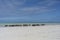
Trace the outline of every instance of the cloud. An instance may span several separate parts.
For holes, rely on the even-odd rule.
[[[6,20],[4,19],[8,20],[12,20],[21,19],[30,19],[30,17],[24,16],[22,17],[6,17],[0,18],[0,20]]]
[[[1,7],[0,7],[1,9],[0,10],[1,12],[5,12],[9,14],[9,13],[23,13],[24,14],[24,13],[43,13],[43,12],[49,12],[49,11],[52,11],[56,9],[53,9],[52,7],[49,7],[56,3],[56,1],[53,1],[53,0],[45,0],[45,1],[43,0],[42,2],[37,2],[36,5],[34,5],[30,7],[26,5],[26,2],[27,0],[11,0],[11,1],[10,0],[1,1],[2,4],[1,4]],[[38,5],[42,5],[42,6],[38,6]],[[26,7],[23,7],[25,5]],[[31,5],[34,4],[33,3]],[[31,1],[32,2],[32,0]],[[41,3],[39,4],[39,3]],[[36,0],[35,0],[36,1]],[[38,5],[37,4],[38,4]],[[2,7],[2,8],[1,8]]]
[[[27,15],[27,16],[31,14],[31,15],[34,14],[35,15],[35,14],[40,14],[40,13],[47,13],[47,12],[51,12],[57,10],[51,7],[52,6],[52,4],[55,4],[56,3],[56,1],[52,1],[52,0],[45,0],[45,1],[44,0],[40,2],[39,0],[35,0],[32,2],[32,0],[30,1],[30,4],[28,3],[26,4],[26,1],[28,2],[27,0],[4,0],[4,1],[0,1],[1,3],[0,3],[1,6],[0,6],[0,15],[2,15],[4,17],[6,16],[6,17],[12,16],[12,17],[19,17],[23,15]],[[30,6],[26,5],[29,4]],[[36,2],[36,3],[33,3],[33,2]],[[32,5],[32,4],[35,4],[35,5]],[[50,6],[48,6],[48,3]],[[39,2],[40,4],[38,4]],[[31,3],[32,2],[32,4]],[[36,1],[37,1],[37,2]],[[38,4],[38,5],[37,5]],[[47,6],[46,6],[47,5]]]
[[[2,0],[4,1],[0,0],[0,7],[4,9],[4,8],[9,9],[10,7],[10,9],[14,8],[14,9],[18,6],[22,6],[24,4],[24,0]]]
[[[0,20],[3,20],[4,21],[8,20],[8,21],[11,20],[12,21],[13,20],[13,21],[15,20],[16,21],[16,20],[22,21],[23,20],[23,21],[25,20],[25,21],[30,21],[31,20],[32,21],[33,20],[33,21],[36,20],[36,21],[38,20],[39,21],[39,20],[43,20],[44,18],[47,18],[49,21],[52,17],[50,18],[50,17],[53,13],[52,13],[53,11],[56,11],[56,8],[53,8],[54,5],[56,6],[56,5],[59,1],[56,0],[4,0],[4,1],[0,0]],[[45,14],[47,14],[47,11],[49,13],[51,12],[51,15],[47,17],[45,17],[46,15]],[[39,17],[43,19],[40,19],[38,18],[38,15],[35,14],[39,14]],[[33,17],[30,16],[33,15]],[[42,14],[42,16],[40,14]],[[35,16],[37,17],[35,18]],[[44,17],[43,17],[44,16]],[[49,18],[48,18],[49,17]]]
[[[30,4],[28,3],[30,5],[30,7],[29,6],[26,6],[26,7],[21,7],[21,8],[17,9],[18,11],[15,11],[19,13],[26,14],[28,15],[28,14],[32,14],[32,13],[35,14],[36,13],[38,14],[38,13],[46,13],[46,12],[52,12],[52,11],[56,11],[56,9],[51,7],[52,7],[54,4],[59,3],[56,0],[43,0],[44,1],[38,2],[36,3],[36,5],[34,5],[32,6],[32,4],[34,4],[34,3]],[[28,0],[25,0],[24,4]],[[33,2],[32,0],[30,2]],[[34,2],[37,0],[34,0]],[[37,5],[37,4],[39,4]],[[38,6],[39,5],[39,6]]]
[[[51,6],[53,6],[56,3],[57,3],[56,0],[55,1],[54,0],[43,0],[42,2],[41,0],[39,1],[39,0],[34,0],[35,1],[29,0],[30,1],[30,4],[28,3],[26,4],[26,2],[28,2],[28,0],[4,0],[4,1],[1,1],[0,5],[2,6],[0,7],[0,13],[3,13],[4,14],[5,13],[6,15],[22,15],[23,14],[23,15],[29,15],[29,14],[32,14],[32,13],[35,14],[35,13],[37,14],[37,13],[46,13],[47,12],[55,11],[56,9],[52,8]],[[26,5],[29,4],[30,6]],[[36,2],[36,3],[33,3],[33,2]],[[32,4],[35,4],[35,5],[32,5]],[[32,4],[31,3],[32,2]],[[40,1],[41,1],[41,2]],[[25,6],[25,7],[24,7]]]
[[[20,13],[42,13],[52,11],[56,9],[50,9],[46,7],[26,7],[28,8],[24,8],[18,9],[22,12]]]

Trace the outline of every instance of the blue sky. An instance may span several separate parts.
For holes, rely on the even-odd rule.
[[[60,0],[0,0],[0,22],[60,22]]]

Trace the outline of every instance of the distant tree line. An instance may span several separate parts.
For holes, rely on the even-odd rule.
[[[26,26],[44,26],[46,24],[13,24],[11,25],[5,25],[5,27],[15,27]]]

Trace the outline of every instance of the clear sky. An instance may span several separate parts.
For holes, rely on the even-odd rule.
[[[0,22],[3,22],[1,23],[6,22],[60,22],[60,0],[0,0]]]

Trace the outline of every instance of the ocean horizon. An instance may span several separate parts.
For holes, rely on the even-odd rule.
[[[60,24],[60,23],[49,23],[51,22],[47,23],[49,22],[43,22],[45,23],[41,22],[42,23],[34,22],[29,22],[31,23],[27,22],[22,23],[24,22],[20,23],[0,23],[0,25],[3,24],[1,25],[12,24],[43,24],[47,25],[50,24],[51,25],[56,24],[54,25]]]

